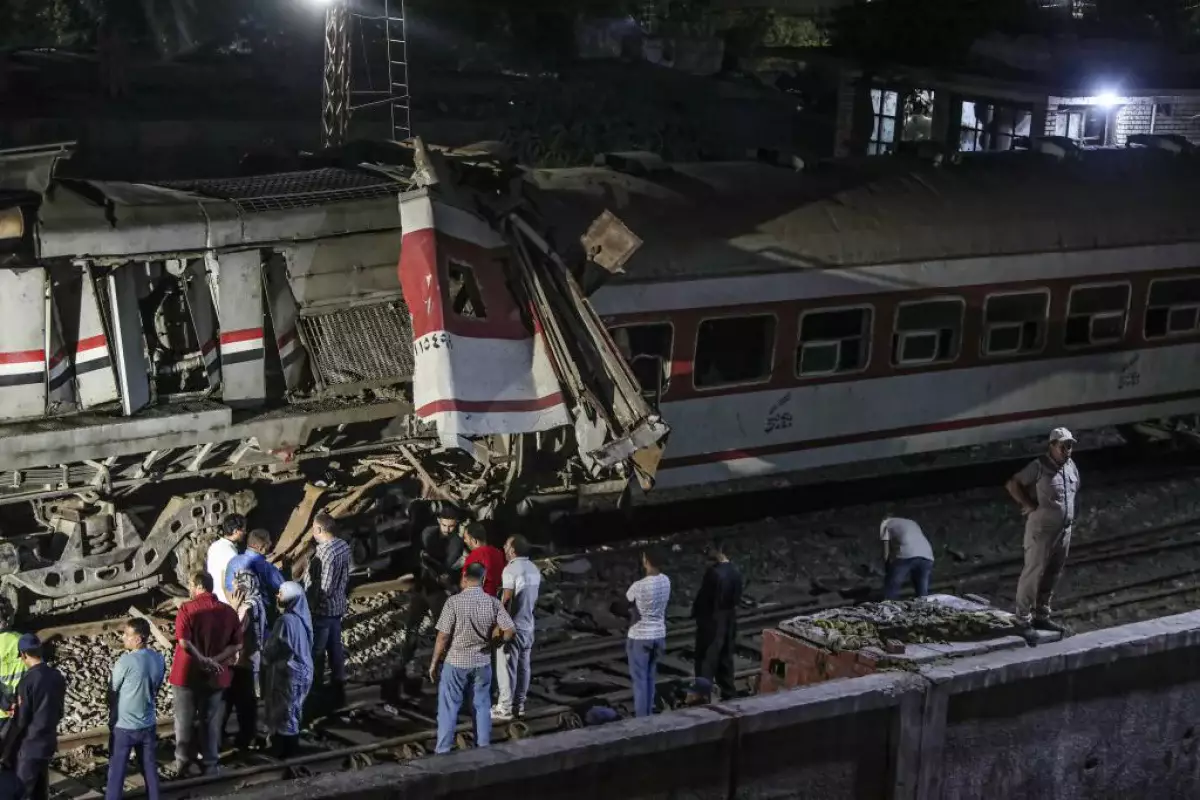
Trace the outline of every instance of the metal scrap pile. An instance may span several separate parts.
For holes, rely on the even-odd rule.
[[[940,604],[922,601],[885,601],[824,611],[783,624],[804,635],[804,627],[820,629],[825,645],[837,650],[853,650],[871,647],[886,649],[887,642],[914,643],[946,643],[979,640],[1008,635],[1016,625],[1012,615],[994,610],[961,610]]]

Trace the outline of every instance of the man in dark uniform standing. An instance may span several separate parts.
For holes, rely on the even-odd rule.
[[[5,736],[2,761],[6,768],[14,769],[24,789],[23,799],[42,800],[48,797],[48,770],[50,761],[57,749],[57,728],[63,714],[65,699],[65,679],[59,671],[44,663],[42,643],[35,634],[25,634],[20,637],[18,648],[22,660],[27,668],[17,687],[17,704],[15,717]]]
[[[415,583],[410,593],[410,602],[405,621],[406,633],[400,659],[384,689],[384,700],[397,702],[402,694],[408,665],[415,654],[422,624],[427,614],[431,614],[436,623],[451,592],[458,586],[467,551],[460,530],[463,515],[457,507],[445,501],[438,509],[436,523],[422,530]]]
[[[733,659],[737,629],[737,611],[742,597],[743,583],[740,573],[727,557],[721,542],[715,541],[704,550],[711,563],[693,603],[692,616],[697,625],[695,644],[695,674],[697,678],[716,683],[724,699],[736,695]]]

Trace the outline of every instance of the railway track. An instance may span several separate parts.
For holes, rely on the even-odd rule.
[[[425,682],[421,696],[386,710],[375,685],[352,686],[344,709],[317,722],[306,754],[283,763],[260,752],[233,756],[220,776],[163,782],[163,797],[181,798],[212,794],[283,779],[417,758],[430,752],[436,733],[436,699],[433,687]],[[625,663],[624,638],[612,635],[536,648],[528,713],[524,720],[495,726],[494,742],[581,727],[585,709],[596,704],[610,705],[623,714],[632,696]],[[1077,543],[1072,555],[1072,568],[1082,568],[1200,547],[1200,517],[1171,524]],[[758,676],[761,630],[790,617],[845,605],[849,601],[840,594],[828,593],[800,601],[745,610],[739,617],[737,673],[743,688],[752,689]],[[1162,583],[1196,574],[1197,570],[1172,569],[1152,578],[1140,579],[1062,598],[1063,617],[1077,620],[1106,609],[1153,602],[1190,589],[1177,587],[1162,588]],[[673,622],[667,642],[667,652],[659,671],[660,707],[668,706],[690,679],[694,624]],[[1022,558],[1017,555],[940,571],[933,590],[964,595],[979,585],[1016,580]],[[60,740],[60,751],[107,741],[107,730],[100,729]],[[71,780],[80,798],[102,790],[100,773]],[[472,724],[464,719],[457,732],[462,746],[471,743]],[[169,737],[172,720],[165,718],[160,721],[160,731]]]
[[[572,519],[564,525],[550,530],[555,544],[570,547],[608,544],[622,540],[658,537],[698,528],[709,528],[750,523],[763,519],[879,502],[902,502],[919,507],[924,502],[941,505],[973,501],[960,495],[985,487],[1001,492],[1003,483],[1038,454],[1022,453],[1016,456],[986,456],[978,461],[921,467],[904,467],[899,459],[890,468],[844,477],[835,469],[820,472],[837,476],[827,480],[800,480],[789,485],[734,495],[723,493],[701,498],[636,506],[627,512],[605,512]],[[1107,486],[1160,480],[1200,469],[1200,449],[1178,448],[1170,443],[1112,444],[1077,450],[1073,456],[1085,478],[1084,491],[1089,494]]]

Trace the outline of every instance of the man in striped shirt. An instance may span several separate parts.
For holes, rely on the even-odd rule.
[[[329,655],[333,689],[338,693],[345,688],[345,659],[342,637],[342,622],[348,607],[348,586],[351,561],[351,549],[348,543],[338,537],[336,524],[331,515],[323,511],[317,514],[314,521],[313,536],[317,544],[304,579],[304,585],[309,595],[313,626],[313,649],[314,688],[323,685],[326,654]]]
[[[656,551],[647,550],[642,553],[642,565],[646,576],[629,586],[626,597],[632,605],[636,620],[627,633],[627,654],[634,695],[635,716],[650,716],[653,712],[656,690],[657,663],[665,653],[666,626],[665,617],[670,595],[670,579],[661,572],[662,558]]]

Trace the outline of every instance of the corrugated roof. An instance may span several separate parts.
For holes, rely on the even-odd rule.
[[[1115,247],[1200,240],[1200,156],[1174,156],[1154,149],[1084,151],[1080,159],[1059,161],[1050,156],[1026,152],[966,156],[961,164],[940,166],[904,156],[833,162],[800,173],[755,162],[679,165],[645,179],[598,168],[531,172],[538,204],[554,230],[558,247],[573,245],[595,216],[608,207],[646,242],[626,267],[626,280],[707,276],[798,268],[839,267]]]
[[[405,187],[381,175],[332,167],[318,169],[245,177],[167,182],[158,185],[233,202],[243,210],[258,211],[304,207],[339,201],[370,199],[398,193]]]

